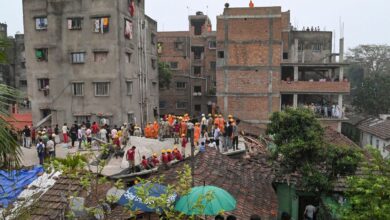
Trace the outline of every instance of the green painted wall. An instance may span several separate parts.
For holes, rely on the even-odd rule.
[[[278,184],[276,189],[277,193],[279,209],[278,212],[278,218],[279,220],[282,212],[287,212],[291,215],[293,219],[298,219],[298,208],[299,202],[298,197],[296,193],[295,187],[291,186],[293,185],[288,186],[287,184]]]

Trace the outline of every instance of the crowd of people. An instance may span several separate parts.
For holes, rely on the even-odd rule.
[[[56,145],[63,143],[70,148],[75,148],[77,142],[79,150],[92,145],[97,141],[108,144],[113,148],[115,157],[120,156],[123,150],[130,142],[131,136],[136,136],[157,139],[162,141],[166,138],[174,138],[174,146],[170,149],[161,151],[161,157],[155,154],[148,158],[144,154],[142,160],[141,165],[143,169],[149,169],[158,166],[160,163],[165,164],[175,160],[181,160],[186,157],[185,150],[188,145],[193,145],[199,148],[200,151],[204,151],[206,145],[213,145],[220,151],[228,151],[229,149],[238,150],[238,138],[239,134],[238,125],[239,121],[234,119],[230,114],[226,120],[221,114],[218,115],[204,114],[190,118],[187,113],[182,116],[170,115],[163,116],[158,122],[149,123],[142,129],[138,125],[125,123],[119,127],[115,125],[112,127],[107,124],[100,125],[97,123],[88,121],[80,123],[75,122],[69,127],[66,122],[61,128],[57,124],[53,129],[50,125],[37,129],[26,125],[22,133],[22,145],[27,148],[35,145],[37,150],[41,165],[45,157],[55,157],[55,153]],[[126,158],[131,166],[134,156],[133,152],[137,148],[135,146],[126,152]]]

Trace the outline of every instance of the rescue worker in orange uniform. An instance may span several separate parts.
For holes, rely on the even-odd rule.
[[[200,124],[198,123],[196,123],[194,129],[194,140],[196,147],[198,144],[198,142],[200,137],[201,131]]]
[[[219,127],[222,133],[226,132],[224,131],[225,127],[225,121],[221,114],[219,116]]]
[[[153,131],[152,138],[156,139],[158,138],[159,130],[159,123],[158,125],[157,121],[154,121],[153,127],[152,129]]]
[[[150,127],[150,123],[148,123],[144,129],[144,134],[146,138],[150,138],[150,132],[151,134]]]
[[[180,136],[184,136],[182,135],[186,136],[187,134],[187,120],[185,120],[184,117],[180,124]]]

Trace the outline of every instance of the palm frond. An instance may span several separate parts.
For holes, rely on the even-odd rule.
[[[19,167],[20,163],[21,149],[17,142],[16,138],[16,134],[13,130],[9,122],[5,121],[7,117],[11,117],[9,113],[9,108],[12,103],[18,102],[21,96],[19,92],[13,88],[7,86],[3,84],[0,84],[0,169],[11,170]]]

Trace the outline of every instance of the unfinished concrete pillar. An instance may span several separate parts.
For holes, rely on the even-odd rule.
[[[294,81],[298,81],[299,77],[299,70],[297,65],[295,65],[294,68]]]
[[[295,39],[294,42],[294,49],[293,58],[293,62],[297,63],[299,59],[298,58],[299,54],[298,53],[299,50],[298,49],[299,42],[298,39]]]
[[[293,94],[293,107],[295,110],[298,106],[298,94]]]
[[[344,38],[342,38],[340,39],[339,58],[339,63],[343,63],[344,61]],[[342,81],[344,77],[344,67],[342,66],[340,66],[339,75],[339,80]]]

